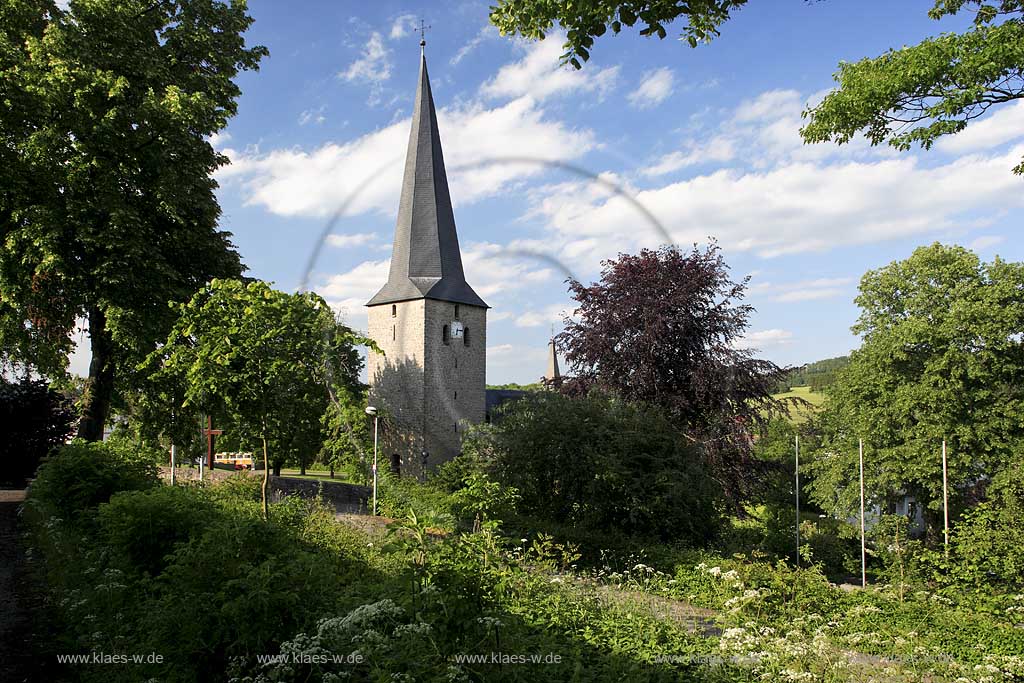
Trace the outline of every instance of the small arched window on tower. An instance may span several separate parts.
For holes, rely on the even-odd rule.
[[[393,318],[396,317],[397,313],[397,306],[396,304],[392,304],[391,311],[391,315]]]
[[[463,342],[466,347],[470,346],[470,327],[463,327]]]
[[[460,309],[459,308],[459,304],[455,304],[454,307],[454,318],[455,320],[459,320],[459,313]]]
[[[445,345],[450,345],[450,330],[449,325],[445,324],[442,330],[442,340]]]

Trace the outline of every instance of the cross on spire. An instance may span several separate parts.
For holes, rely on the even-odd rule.
[[[421,18],[420,26],[417,30],[421,33],[421,39],[420,44],[421,48],[425,46],[426,43],[425,38],[425,32],[431,28],[431,25],[426,25],[424,20]]]

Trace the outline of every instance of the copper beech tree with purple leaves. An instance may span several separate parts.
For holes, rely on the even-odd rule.
[[[595,389],[609,391],[629,400],[658,406],[676,424],[682,435],[699,446],[709,467],[734,505],[748,498],[763,466],[751,453],[753,431],[772,414],[786,411],[785,404],[772,397],[772,390],[786,371],[772,362],[755,357],[753,350],[740,345],[754,308],[742,302],[749,277],[734,283],[718,246],[713,243],[703,250],[695,246],[689,252],[672,245],[604,261],[600,281],[587,286],[577,281],[569,281],[570,292],[577,303],[573,317],[565,319],[565,330],[558,338],[573,375],[560,384],[564,393],[579,394]]]

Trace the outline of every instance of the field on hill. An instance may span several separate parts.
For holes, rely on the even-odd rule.
[[[800,424],[807,421],[810,417],[821,409],[824,403],[826,397],[822,392],[812,391],[809,386],[795,386],[786,392],[775,394],[772,396],[777,399],[785,399],[796,398],[807,402],[791,407],[790,421],[796,424]]]

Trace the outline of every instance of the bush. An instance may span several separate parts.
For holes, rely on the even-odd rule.
[[[1024,592],[1024,524],[1020,523],[1024,515],[1024,466],[1019,465],[997,475],[989,487],[986,500],[965,514],[963,518],[953,529],[951,545],[955,559],[954,569],[957,582],[976,588],[994,589],[997,593]]]
[[[159,484],[152,451],[145,449],[133,449],[129,444],[119,443],[87,442],[76,440],[60,449],[44,461],[30,490],[31,498],[50,508],[56,515],[71,520],[81,513],[94,511],[100,504],[109,501],[114,494],[123,491],[147,490]]]
[[[447,493],[430,483],[423,483],[408,477],[401,477],[380,471],[378,483],[378,514],[394,518],[404,518],[412,510],[419,512],[434,511],[441,513],[452,514],[452,501]]]
[[[9,382],[0,375],[0,422],[3,426],[3,432],[0,438],[0,484],[16,486],[23,486],[26,480],[34,474],[41,461],[54,448],[64,443],[71,434],[73,415],[65,397],[49,388],[42,380],[26,380],[19,382]]]
[[[520,493],[519,511],[553,521],[597,529],[616,529],[628,533],[704,544],[714,536],[721,522],[721,492],[705,468],[701,456],[657,409],[594,393],[574,400],[552,392],[537,392],[513,403],[496,425],[479,428],[471,434],[472,447],[486,451],[496,480]]]
[[[166,567],[168,555],[180,544],[188,541],[210,523],[216,509],[196,487],[161,487],[151,490],[122,492],[115,494],[107,504],[100,506],[98,513],[100,538],[122,557],[125,569],[156,576]]]

